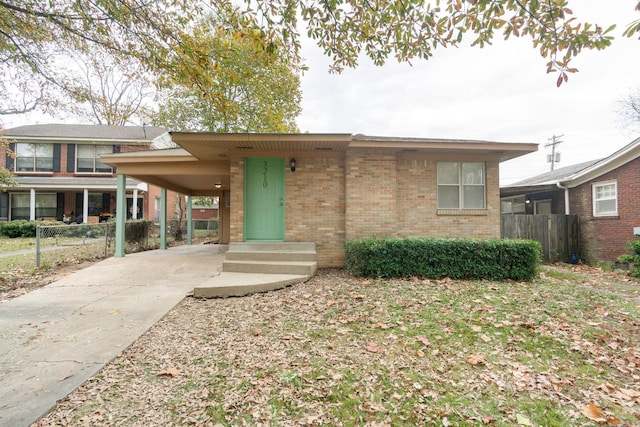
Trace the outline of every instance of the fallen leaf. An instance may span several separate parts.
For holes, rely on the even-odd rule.
[[[417,336],[416,339],[418,341],[424,345],[425,347],[429,347],[431,344],[428,338],[427,338],[423,336]]]
[[[171,367],[173,368],[169,368],[158,373],[157,376],[162,376],[175,377],[179,375],[180,375],[180,373],[178,369]]]
[[[369,342],[366,346],[366,350],[373,353],[379,353],[381,350],[377,343],[373,342]]]
[[[531,426],[532,426],[532,424],[528,417],[525,416],[521,414],[516,414],[516,420],[518,424],[518,425]]]
[[[481,354],[477,355],[475,354],[471,354],[467,359],[467,363],[473,365],[482,365],[486,363],[486,356]]]
[[[120,310],[119,309],[115,309],[111,311],[110,314],[119,314],[120,312]]]
[[[603,423],[607,422],[607,419],[603,417],[602,413],[596,405],[592,403],[589,403],[582,408],[582,414],[589,419],[598,423]]]

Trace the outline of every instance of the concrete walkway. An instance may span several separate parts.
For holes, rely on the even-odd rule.
[[[53,406],[112,360],[199,285],[219,273],[224,257],[218,245],[194,245],[132,254],[122,258],[109,258],[42,288],[0,304],[0,426],[28,426],[50,410]]]

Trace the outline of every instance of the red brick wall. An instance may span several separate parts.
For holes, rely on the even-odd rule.
[[[635,239],[633,232],[633,227],[640,227],[640,158],[636,158],[630,162],[606,174],[570,190],[570,213],[580,216],[582,255],[586,262],[593,264],[601,261],[608,262],[615,262],[618,256],[627,252],[626,247],[628,242]],[[617,181],[618,215],[609,217],[593,217],[593,202],[592,189],[594,184],[613,180]]]

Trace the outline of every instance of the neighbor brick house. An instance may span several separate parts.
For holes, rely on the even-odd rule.
[[[9,151],[0,156],[0,167],[5,167],[14,173],[17,185],[7,187],[4,192],[0,192],[0,220],[28,219],[35,220],[54,220],[70,222],[97,222],[106,219],[115,214],[116,170],[100,161],[100,155],[107,153],[127,153],[150,149],[170,143],[170,136],[164,128],[154,127],[51,124],[21,126],[4,130],[2,134],[9,143]],[[134,179],[128,179],[126,184],[127,198],[127,217],[154,219],[157,214],[157,204],[160,197],[160,188]],[[172,192],[169,196],[175,201],[176,195]]]
[[[640,137],[626,146],[605,158],[563,168],[527,179],[501,188],[501,200],[504,214],[538,214],[542,213],[578,215],[580,224],[581,257],[588,263],[607,262],[615,262],[620,254],[627,253],[627,243],[636,238],[635,234],[640,233],[640,161]]]
[[[119,173],[192,196],[215,195],[220,197],[219,215],[221,223],[219,242],[316,242],[318,267],[344,266],[344,240],[374,237],[466,237],[491,238],[500,236],[499,162],[537,150],[537,144],[502,143],[482,141],[378,137],[344,134],[249,134],[171,133],[172,139],[180,148],[128,154],[108,154],[101,157],[104,163],[117,167]]]

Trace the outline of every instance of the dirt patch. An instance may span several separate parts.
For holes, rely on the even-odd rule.
[[[17,270],[10,273],[5,277],[0,277],[0,302],[12,299],[47,285],[85,268],[99,261],[100,260],[94,260],[90,261],[80,261],[73,263],[66,263],[46,270],[26,271]]]

